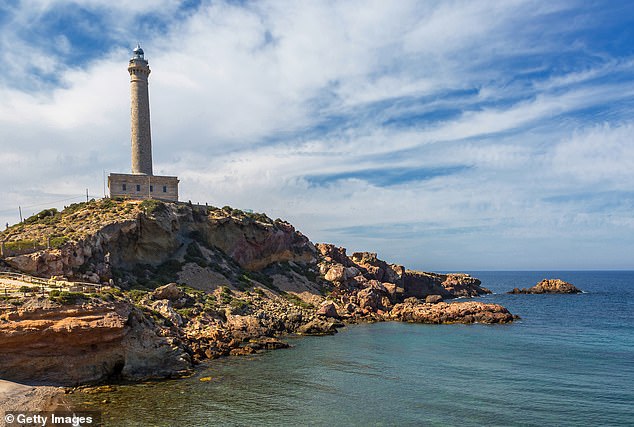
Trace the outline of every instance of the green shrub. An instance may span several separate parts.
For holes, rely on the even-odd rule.
[[[20,251],[26,249],[33,249],[42,246],[38,242],[31,240],[21,239],[23,240],[19,240],[5,243],[5,248],[9,250]]]
[[[100,299],[101,299],[105,301],[114,301],[118,299],[121,299],[124,295],[122,291],[116,288],[111,288],[103,290],[100,294]]]
[[[246,313],[249,309],[251,304],[247,301],[240,299],[233,299],[230,303],[231,310],[232,314],[242,314]]]
[[[208,263],[203,254],[199,246],[196,242],[192,242],[187,246],[186,253],[183,259],[187,262],[195,263],[203,268],[207,266]]]
[[[230,304],[232,306],[230,307],[238,308],[242,308],[250,306],[250,304],[248,301],[240,299],[233,299]]]
[[[285,299],[294,304],[300,307],[305,308],[309,308],[311,309],[315,307],[311,304],[306,302],[294,294],[283,292],[281,294]]]
[[[53,248],[58,248],[62,246],[70,240],[67,236],[57,236],[55,237],[51,237],[50,242],[50,246]]]
[[[242,274],[238,279],[238,283],[234,285],[240,290],[243,291],[250,288],[253,286],[253,282],[250,279],[247,274]]]
[[[87,202],[81,202],[79,203],[75,203],[68,206],[64,208],[65,209],[61,212],[65,215],[69,215],[75,212],[84,208],[87,204]]]
[[[221,289],[220,298],[220,302],[224,304],[228,304],[231,303],[232,299],[233,299],[232,292],[228,287],[224,286],[219,289]]]
[[[101,202],[100,207],[103,209],[111,209],[117,207],[118,204],[117,201],[110,198],[105,198],[101,200]]]
[[[158,200],[152,199],[148,199],[143,201],[139,206],[149,215],[166,211],[166,207],[164,203]]]
[[[61,218],[61,215],[55,207],[50,209],[45,209],[38,213],[24,220],[25,224],[35,224],[37,223],[52,224],[56,222]]]
[[[246,275],[250,278],[262,284],[268,288],[277,292],[280,292],[280,289],[274,284],[274,280],[267,274],[262,272],[247,272]]]
[[[133,289],[129,291],[128,290],[127,295],[135,302],[139,302],[142,298],[146,296],[148,292],[143,290],[135,289]]]
[[[169,259],[155,268],[148,265],[144,266],[144,271],[141,276],[145,276],[145,269],[149,270],[149,271],[154,273],[155,278],[160,282],[165,283],[173,282],[177,280],[178,274],[182,269],[183,264],[179,261],[175,259]]]
[[[61,291],[58,296],[54,297],[49,295],[49,299],[53,301],[57,302],[63,305],[67,305],[76,304],[87,297],[84,293],[79,292],[75,292]]]
[[[183,308],[179,309],[174,310],[180,315],[185,318],[191,318],[195,311],[193,308]]]
[[[259,222],[270,224],[274,224],[274,221],[265,214],[263,213],[259,213],[247,212],[245,215],[249,218]]]

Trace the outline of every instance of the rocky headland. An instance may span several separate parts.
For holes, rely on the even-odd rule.
[[[137,380],[187,375],[199,361],[230,355],[240,355],[289,346],[282,339],[287,334],[331,334],[347,323],[393,320],[426,323],[508,323],[516,318],[502,306],[471,301],[447,302],[458,297],[472,297],[489,293],[477,279],[465,274],[439,274],[414,271],[379,259],[375,253],[359,252],[348,255],[345,249],[329,244],[314,244],[287,222],[233,209],[151,201],[118,201],[106,199],[69,206],[64,211],[46,210],[0,233],[3,249],[2,269],[41,277],[38,287],[20,287],[20,292],[6,293],[0,303],[0,378],[32,384],[77,385],[119,380]]]
[[[520,288],[515,288],[508,294],[576,294],[584,292],[572,284],[559,279],[544,279],[532,287],[519,289]]]

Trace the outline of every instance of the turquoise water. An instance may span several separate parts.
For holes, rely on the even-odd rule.
[[[101,404],[108,426],[245,425],[338,425],[521,426],[577,426],[634,425],[634,272],[472,272],[486,286],[498,293],[480,299],[503,304],[523,319],[511,325],[421,325],[390,322],[346,327],[336,336],[292,339],[293,348],[245,358],[229,358],[209,363],[190,379],[120,387],[116,392],[94,396],[74,395],[80,402],[92,399],[94,404],[106,398],[110,403]],[[588,293],[577,295],[508,295],[500,293],[516,287],[530,287],[545,277],[566,279]],[[213,377],[208,383],[198,380],[207,376]]]

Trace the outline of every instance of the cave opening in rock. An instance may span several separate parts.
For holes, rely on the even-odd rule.
[[[116,361],[108,377],[109,380],[119,380],[121,379],[123,370],[125,366],[125,361],[121,360],[117,360],[119,361]]]

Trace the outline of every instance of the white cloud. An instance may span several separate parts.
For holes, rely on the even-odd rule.
[[[288,219],[314,240],[331,240],[354,249],[376,249],[399,262],[411,262],[424,252],[427,268],[458,267],[461,261],[475,265],[486,256],[469,246],[479,244],[500,258],[496,267],[516,266],[510,254],[526,252],[535,256],[537,244],[525,249],[522,242],[552,243],[554,239],[578,242],[587,228],[600,238],[618,237],[616,230],[633,226],[623,204],[613,206],[610,218],[580,202],[554,203],[553,199],[582,190],[593,194],[626,190],[633,180],[632,115],[625,105],[625,116],[604,125],[575,116],[578,111],[628,102],[634,89],[631,80],[601,80],[631,70],[631,59],[607,60],[604,65],[539,76],[539,64],[530,61],[519,70],[538,75],[518,83],[511,74],[517,69],[504,61],[573,48],[561,45],[553,34],[557,29],[540,26],[541,19],[570,5],[550,7],[542,2],[378,2],[314,2],[204,3],[197,12],[174,21],[142,43],[151,66],[150,89],[155,171],[180,176],[182,199],[252,209]],[[102,171],[126,171],[129,166],[128,79],[126,69],[129,52],[120,47],[137,41],[127,25],[145,14],[158,11],[165,18],[178,9],[178,2],[69,2],[101,12],[118,42],[86,64],[77,67],[3,29],[0,48],[12,42],[41,56],[41,69],[54,74],[60,85],[28,89],[10,84],[14,75],[28,72],[23,63],[3,71],[0,80],[0,180],[0,220],[15,221],[14,206],[81,197],[87,186],[95,196],[102,192]],[[460,171],[385,187],[355,177],[317,185],[305,177],[369,170],[409,170],[464,166]],[[33,8],[15,11],[12,24],[26,28],[60,2],[39,1]],[[353,226],[374,230],[360,235],[339,231]],[[436,110],[456,109],[449,117],[434,117]],[[16,50],[12,48],[0,61],[15,62]],[[407,116],[428,115],[425,121],[407,120]],[[70,49],[60,34],[61,51]],[[403,120],[397,125],[385,124],[390,119]],[[323,124],[328,116],[336,125]],[[536,33],[544,43],[535,45]]]
[[[552,172],[559,178],[585,185],[592,185],[592,190],[599,184],[603,189],[632,191],[634,180],[634,122],[620,124],[604,124],[574,132],[569,138],[557,145],[553,151],[552,160]]]

